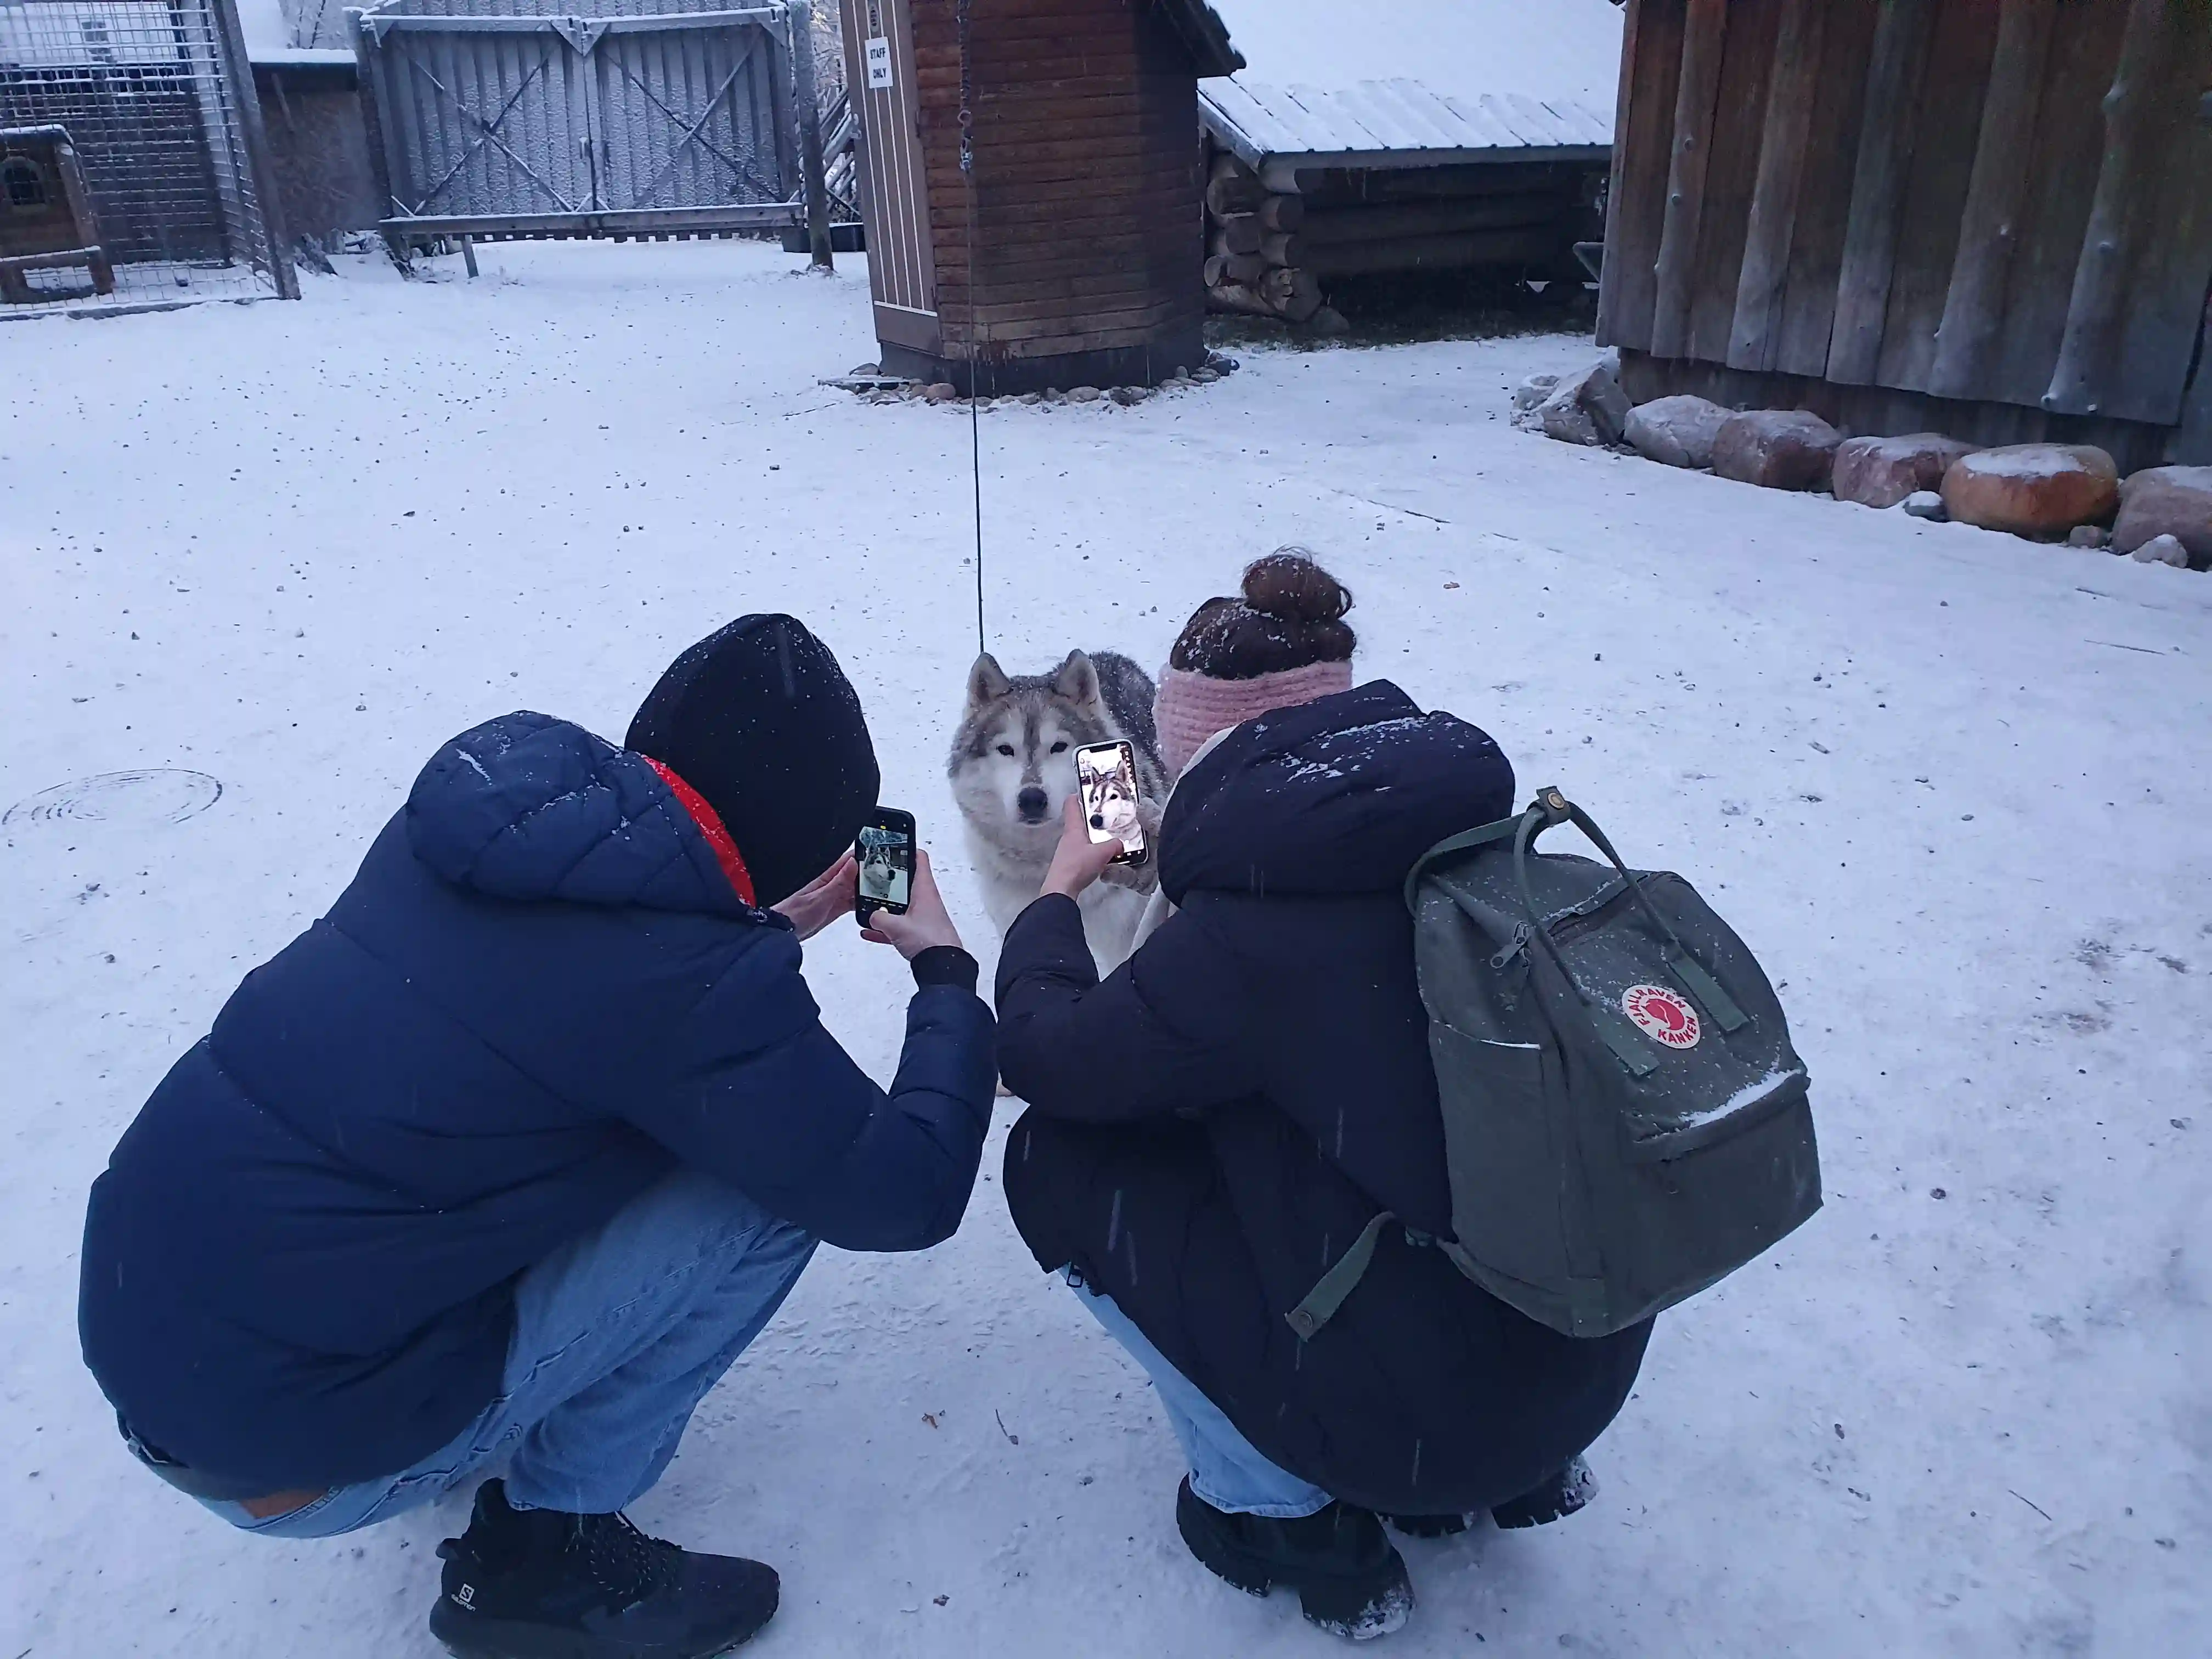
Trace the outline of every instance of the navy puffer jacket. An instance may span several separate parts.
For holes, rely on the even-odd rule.
[[[789,924],[740,900],[700,823],[647,760],[549,716],[516,713],[467,732],[439,751],[329,914],[246,980],[142,1109],[92,1190],[82,1258],[80,1328],[88,1365],[132,1430],[173,1459],[250,1494],[349,1482],[401,1471],[448,1441],[498,1394],[511,1329],[513,1280],[563,1242],[597,1225],[680,1162],[724,1177],[772,1212],[849,1250],[918,1250],[951,1235],[969,1197],[994,1098],[993,1017],[971,992],[935,984],[913,995],[902,1066],[886,1095],[821,1027]]]
[[[1381,1209],[1422,1236],[1449,1237],[1451,1212],[1443,1127],[1402,883],[1419,855],[1445,836],[1509,814],[1513,769],[1486,733],[1378,682],[1243,725],[1177,783],[1161,834],[1161,886],[1180,910],[1102,984],[1070,900],[1040,898],[1008,930],[997,970],[1003,1075],[1030,1107],[1008,1139],[1004,1185],[1014,1220],[1042,1267],[1075,1267],[1270,1460],[1342,1499],[1401,1515],[1477,1511],[1527,1492],[1596,1438],[1629,1396],[1650,1330],[1648,1323],[1596,1341],[1560,1337],[1487,1294],[1404,1229],[1385,1229],[1370,1269],[1328,1327],[1303,1343],[1285,1319]]]

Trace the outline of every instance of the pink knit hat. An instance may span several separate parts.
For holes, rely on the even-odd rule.
[[[1180,775],[1197,750],[1211,737],[1274,709],[1294,707],[1350,690],[1353,683],[1352,664],[1348,660],[1317,663],[1243,679],[1226,680],[1169,667],[1161,672],[1154,708],[1162,757],[1171,780]]]
[[[1194,613],[1178,638],[1158,686],[1154,709],[1164,763],[1175,777],[1210,737],[1273,709],[1296,706],[1351,689],[1356,636],[1342,618],[1353,602],[1349,592],[1301,549],[1285,548],[1251,564],[1243,574],[1242,597],[1211,599]]]

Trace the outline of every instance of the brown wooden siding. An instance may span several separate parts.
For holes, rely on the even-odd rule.
[[[864,139],[860,152],[863,216],[868,228],[871,284],[879,337],[933,353],[939,345],[935,262],[929,238],[928,191],[919,136],[920,110],[924,91],[916,70],[913,38],[906,0],[842,0],[848,88],[860,115]],[[869,89],[865,58],[866,41],[878,35],[891,42],[894,65],[891,88]]]
[[[946,356],[1000,362],[1137,347],[1178,333],[1194,335],[1202,318],[1201,171],[1194,69],[1183,47],[1146,0],[969,0],[969,52],[974,155],[973,191],[960,167],[959,106],[962,58],[955,0],[911,0],[939,307]]]
[[[1655,357],[1958,400],[2011,404],[2049,414],[2176,427],[2206,399],[2190,386],[2212,286],[2212,0],[1630,0],[1600,322],[1601,339]]]

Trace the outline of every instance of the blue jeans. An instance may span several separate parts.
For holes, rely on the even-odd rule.
[[[694,1408],[775,1313],[817,1247],[813,1236],[767,1213],[732,1186],[687,1170],[665,1177],[593,1232],[572,1240],[520,1276],[502,1393],[453,1442],[400,1474],[333,1489],[299,1510],[257,1522],[237,1503],[201,1499],[206,1507],[246,1532],[277,1538],[323,1538],[349,1533],[435,1500],[505,1457],[507,1493],[518,1506],[598,1515],[622,1510],[654,1486],[672,1456]]]
[[[1220,1409],[1165,1358],[1112,1299],[1079,1282],[1071,1273],[1067,1280],[1091,1312],[1148,1374],[1186,1456],[1193,1493],[1217,1510],[1284,1519],[1301,1518],[1315,1514],[1333,1501],[1330,1494],[1275,1466],[1248,1442]]]

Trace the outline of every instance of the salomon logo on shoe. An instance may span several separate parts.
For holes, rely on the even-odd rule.
[[[475,1586],[465,1583],[453,1594],[452,1600],[461,1607],[472,1610],[476,1594]]]

